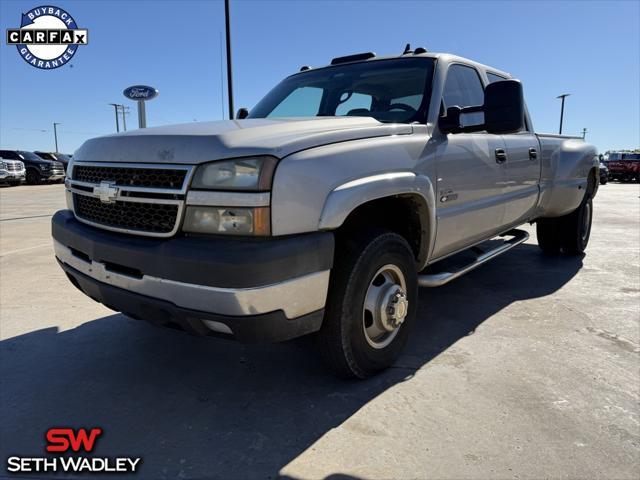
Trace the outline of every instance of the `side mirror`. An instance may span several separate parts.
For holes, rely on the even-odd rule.
[[[456,133],[460,132],[461,127],[460,120],[462,109],[457,106],[447,107],[446,116],[442,116],[439,120],[438,125],[441,131],[445,133]]]
[[[446,116],[440,117],[438,125],[441,131],[446,134],[451,133],[467,133],[481,131],[496,134],[505,134],[520,131],[524,125],[524,102],[522,86],[518,80],[505,80],[489,84],[484,90],[484,105],[461,108],[457,106],[448,107]],[[484,124],[461,126],[461,115],[482,112],[484,116]]]
[[[516,80],[505,80],[492,83],[488,85],[485,90],[484,103],[483,107],[485,122],[485,130],[489,133],[500,134],[513,133],[522,129],[524,124],[524,102],[522,84]]]
[[[248,117],[249,113],[248,109],[246,108],[239,108],[236,115],[236,119],[244,119]]]

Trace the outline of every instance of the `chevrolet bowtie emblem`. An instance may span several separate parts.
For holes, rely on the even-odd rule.
[[[114,183],[104,181],[98,186],[93,188],[93,193],[99,197],[101,202],[106,203],[113,203],[118,196],[119,188],[114,186]]]

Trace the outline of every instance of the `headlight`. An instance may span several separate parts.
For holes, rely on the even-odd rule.
[[[183,227],[183,231],[195,233],[220,234],[245,235],[249,236],[254,235],[261,236],[270,235],[270,216],[269,207],[258,207],[252,208],[238,207],[187,206]]]
[[[244,191],[266,191],[270,189],[277,161],[276,157],[260,156],[213,162],[199,166],[194,175],[191,185],[193,189],[202,189]]]
[[[39,164],[39,168],[42,170],[46,170],[50,168],[50,165],[48,164]]]

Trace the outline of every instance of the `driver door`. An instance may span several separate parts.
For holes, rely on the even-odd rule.
[[[506,154],[503,136],[479,132],[469,133],[447,134],[436,150],[436,161],[437,175],[436,198],[437,235],[433,254],[435,259],[448,255],[499,233],[504,222],[505,207],[503,197],[506,180],[506,170],[502,157]],[[473,66],[453,63],[448,70],[442,99],[444,112],[450,106],[466,107],[484,104],[484,90],[479,74]],[[484,122],[483,113],[466,114],[461,118],[463,125],[479,124]]]

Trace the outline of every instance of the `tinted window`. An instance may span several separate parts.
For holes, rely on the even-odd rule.
[[[13,152],[11,151],[0,150],[0,157],[1,157],[5,159],[9,159],[16,160],[20,158]]]
[[[18,151],[21,160],[42,161],[42,159],[32,152],[24,151]]]
[[[397,98],[391,99],[391,105],[397,104],[401,104],[410,106],[415,109],[418,109],[422,100],[422,95],[413,95]]]
[[[372,61],[339,65],[299,73],[284,80],[263,98],[250,112],[249,118],[260,118],[284,116],[283,111],[289,116],[363,116],[372,117],[381,122],[393,122],[408,123],[425,120],[429,97],[434,63],[433,59],[425,58],[409,58],[403,59]],[[293,102],[290,98],[295,92],[307,89],[313,90],[318,93],[305,98],[298,97],[300,101]],[[410,98],[411,102],[398,100]]]
[[[322,97],[322,89],[318,88],[305,86],[294,90],[285,98],[270,112],[269,117],[288,117],[311,116],[316,116],[319,110]]]
[[[340,116],[349,115],[350,111],[353,116],[355,110],[361,109],[365,113],[370,112],[373,100],[373,98],[369,95],[358,93],[343,93],[343,98],[340,99],[341,102],[337,108],[335,114]]]
[[[453,106],[466,107],[482,105],[484,102],[484,91],[483,86],[477,71],[473,68],[463,65],[455,64],[450,67],[448,71],[444,89],[443,98],[446,108]],[[461,122],[463,126],[480,124],[484,122],[483,112],[461,115]]]
[[[43,159],[48,160],[55,160],[55,157],[52,155],[48,153],[44,152],[34,152],[36,155]]]
[[[634,153],[630,153],[626,154],[622,154],[622,160],[636,160],[634,161],[640,160],[640,154]]]
[[[507,80],[507,78],[488,72],[487,71],[487,76],[490,84],[491,83],[492,83],[500,81]]]

